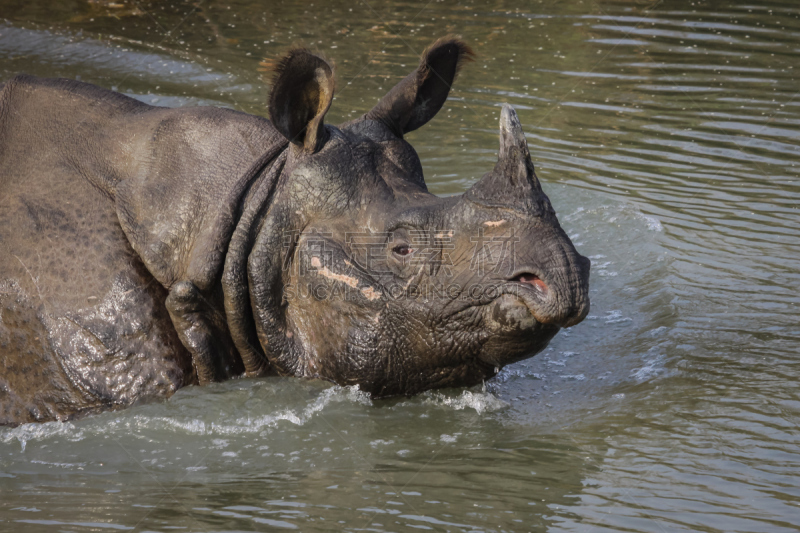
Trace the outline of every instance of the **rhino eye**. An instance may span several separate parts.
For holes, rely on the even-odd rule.
[[[394,253],[400,256],[405,256],[411,254],[413,251],[413,249],[406,245],[399,245],[393,248],[393,253]]]

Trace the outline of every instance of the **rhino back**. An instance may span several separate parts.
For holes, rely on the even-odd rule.
[[[0,92],[0,156],[9,169],[0,179],[13,187],[32,172],[48,166],[69,167],[111,197],[117,183],[130,169],[134,162],[133,154],[128,150],[118,150],[119,142],[128,137],[136,137],[136,132],[121,127],[123,122],[132,123],[131,118],[145,116],[151,107],[126,96],[91,85],[70,80],[39,78],[20,74],[6,83]]]
[[[40,173],[58,167],[69,167],[116,202],[119,221],[132,246],[158,281],[168,288],[178,280],[189,279],[202,289],[207,289],[219,276],[229,240],[240,212],[242,198],[262,169],[286,147],[287,142],[266,119],[227,109],[213,107],[169,108],[151,106],[128,97],[93,85],[71,80],[38,78],[21,75],[8,82],[0,94],[0,156],[13,165],[36,168]],[[15,180],[13,172],[0,180]]]

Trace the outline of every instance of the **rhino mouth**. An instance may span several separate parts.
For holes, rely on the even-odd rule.
[[[519,300],[520,304],[525,306],[535,320],[541,324],[547,324],[556,325],[551,314],[552,298],[551,291],[547,283],[538,275],[528,270],[516,274],[507,281],[502,293],[513,295]]]
[[[541,277],[529,268],[523,270],[514,272],[513,276],[501,281],[491,305],[486,308],[486,324],[495,335],[487,345],[492,345],[479,356],[482,361],[493,366],[495,373],[505,365],[540,352],[561,328],[552,310],[556,294]]]

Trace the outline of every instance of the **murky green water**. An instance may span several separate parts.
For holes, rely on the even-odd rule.
[[[800,8],[795,1],[691,1],[365,2],[217,2],[167,3],[129,0],[44,2],[0,0],[0,78],[17,72],[77,78],[110,87],[158,105],[223,105],[265,116],[266,95],[258,62],[302,43],[336,62],[339,89],[328,121],[334,123],[360,115],[416,64],[419,52],[435,38],[449,32],[461,34],[479,55],[463,72],[448,106],[432,124],[408,137],[420,152],[431,191],[442,194],[460,193],[494,163],[499,105],[509,102],[519,111],[543,185],[579,250],[592,258],[592,314],[582,325],[563,333],[537,358],[509,367],[484,389],[446,391],[403,400],[371,402],[356,391],[292,379],[247,380],[183,390],[167,401],[69,423],[0,429],[0,529],[4,531],[259,531],[285,528],[306,531],[732,531],[795,531],[800,529],[800,320],[800,75]]]

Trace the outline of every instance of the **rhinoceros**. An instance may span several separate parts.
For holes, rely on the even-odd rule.
[[[169,396],[181,387],[236,378],[274,375],[324,379],[342,385],[356,385],[374,397],[411,395],[433,388],[471,386],[496,375],[503,366],[540,352],[561,328],[573,326],[587,316],[590,261],[579,254],[561,227],[536,175],[518,117],[510,106],[501,107],[499,156],[495,166],[462,195],[440,198],[428,192],[417,153],[403,137],[430,121],[443,106],[461,64],[473,57],[469,46],[448,36],[427,47],[417,68],[395,86],[366,115],[336,127],[323,123],[335,91],[331,65],[306,49],[293,49],[276,65],[269,102],[269,119],[215,107],[169,108],[150,106],[121,94],[78,81],[17,76],[0,86],[0,424],[61,420]]]

